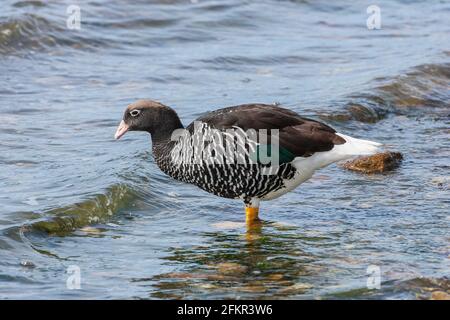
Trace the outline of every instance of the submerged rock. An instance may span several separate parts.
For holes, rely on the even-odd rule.
[[[279,291],[282,294],[302,294],[311,289],[314,287],[312,284],[306,283],[296,283],[296,284],[283,288]]]
[[[385,152],[383,153],[378,153],[374,155],[370,156],[361,157],[351,161],[347,162],[342,165],[345,169],[361,172],[370,174],[373,173],[381,173],[385,172],[390,171],[398,167],[403,159],[402,153],[396,152]]]
[[[376,112],[376,109],[357,103],[352,103],[347,105],[347,109],[353,119],[361,122],[368,123],[375,123],[382,119],[383,117],[382,115]]]
[[[337,111],[330,113],[322,113],[318,116],[324,120],[340,122],[355,121],[366,123],[375,123],[379,121],[385,117],[387,113],[385,105],[385,101],[380,97],[363,94],[359,96],[354,96],[350,98],[361,102],[349,102],[344,106],[342,111]]]
[[[219,263],[217,266],[218,272],[221,274],[231,275],[234,274],[242,274],[246,272],[247,272],[247,267],[243,265],[236,263],[230,262],[227,262],[223,263]]]

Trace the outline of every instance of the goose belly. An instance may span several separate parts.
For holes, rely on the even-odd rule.
[[[295,176],[290,179],[283,179],[283,184],[285,185],[281,188],[270,192],[263,197],[260,199],[264,201],[267,200],[271,200],[279,197],[293,190],[298,186],[309,179],[312,175],[312,172],[307,171],[297,170]]]
[[[261,165],[217,165],[213,166],[201,165],[185,165],[179,166],[176,171],[168,172],[172,177],[187,183],[193,184],[206,191],[225,198],[238,198],[246,200],[253,198],[257,198],[267,200],[277,197],[293,189],[305,179],[304,175],[298,172],[296,168],[290,164],[282,164],[275,173],[268,174]]]

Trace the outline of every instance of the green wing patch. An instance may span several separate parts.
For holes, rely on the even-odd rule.
[[[251,160],[258,163],[268,165],[272,163],[271,159],[272,160],[276,160],[276,158],[272,159],[272,144],[258,145],[255,152],[250,155]],[[295,155],[287,149],[280,146],[278,149],[278,162],[281,166],[281,164],[290,162],[294,160]]]

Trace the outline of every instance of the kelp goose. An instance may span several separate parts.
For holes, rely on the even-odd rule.
[[[202,116],[184,128],[177,114],[173,109],[158,102],[149,100],[139,100],[126,108],[123,118],[114,136],[117,140],[128,131],[145,131],[151,134],[154,157],[160,169],[168,175],[178,180],[195,185],[206,191],[225,198],[240,199],[245,203],[246,220],[248,224],[257,221],[260,201],[274,199],[290,191],[311,177],[316,170],[338,161],[355,156],[376,153],[379,143],[357,139],[338,133],[334,129],[323,123],[303,117],[292,111],[275,105],[259,104],[246,104],[215,110]]]

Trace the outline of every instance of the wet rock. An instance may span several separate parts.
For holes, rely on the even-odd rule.
[[[443,291],[433,291],[431,295],[431,300],[450,300],[450,294]]]
[[[403,159],[402,153],[396,152],[385,152],[383,153],[378,153],[374,155],[370,156],[361,157],[351,161],[347,162],[342,165],[345,169],[361,172],[370,174],[375,173],[381,173],[385,172],[390,171],[398,167]]]

